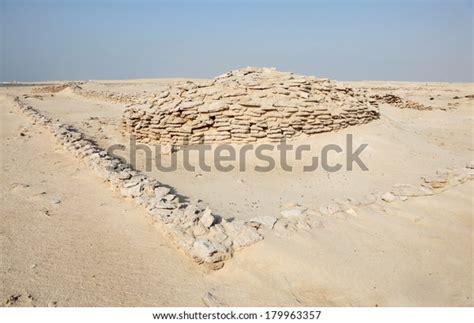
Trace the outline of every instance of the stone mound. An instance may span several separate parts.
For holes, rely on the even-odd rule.
[[[366,123],[379,117],[377,103],[362,90],[356,90],[326,79],[320,79],[310,76],[302,76],[267,68],[249,68],[233,70],[208,82],[182,82],[158,94],[145,104],[135,104],[125,110],[122,120],[124,131],[136,136],[137,140],[144,142],[158,142],[164,144],[180,145],[204,143],[250,143],[260,141],[277,142],[285,138],[292,138],[303,134],[308,135],[337,130],[354,125]]]

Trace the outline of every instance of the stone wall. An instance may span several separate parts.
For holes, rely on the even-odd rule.
[[[318,133],[338,130],[350,126],[366,123],[379,117],[376,100],[370,99],[363,90],[356,90],[328,80],[282,72],[267,68],[246,68],[233,71],[218,77],[211,81],[194,83],[190,81],[180,83],[159,94],[147,104],[135,104],[125,110],[122,120],[124,132],[135,135],[138,141],[178,145],[202,143],[250,143],[260,141],[277,142],[285,138],[293,138],[300,135],[313,135]]]
[[[62,83],[60,84],[55,84],[37,87],[35,87],[32,89],[32,93],[35,94],[54,93],[60,92],[61,91],[69,87],[71,85],[68,83]]]
[[[164,184],[150,178],[110,155],[76,129],[46,116],[31,106],[24,103],[19,98],[15,98],[15,106],[23,113],[31,118],[35,124],[46,129],[56,138],[58,143],[84,163],[100,178],[109,184],[112,189],[145,209],[147,214],[179,248],[196,262],[212,269],[219,269],[224,265],[224,261],[232,257],[235,251],[251,245],[263,239],[264,230],[273,230],[277,233],[310,229],[317,224],[321,216],[328,216],[340,213],[356,216],[358,207],[375,204],[381,204],[401,201],[420,196],[434,195],[456,185],[474,179],[474,162],[461,169],[451,169],[439,172],[434,176],[423,176],[421,184],[395,184],[390,191],[371,193],[359,200],[353,198],[335,199],[329,204],[312,209],[292,203],[286,204],[280,214],[259,216],[248,221],[227,220],[214,215],[210,207],[202,201],[195,200],[185,203]]]
[[[203,264],[211,269],[219,269],[224,265],[224,261],[232,256],[235,251],[264,239],[257,228],[239,220],[232,221],[223,219],[213,214],[209,206],[202,201],[198,200],[187,203],[182,202],[177,195],[172,193],[169,187],[133,169],[128,165],[113,157],[76,129],[68,125],[56,121],[44,115],[34,108],[24,103],[17,97],[14,102],[17,108],[32,119],[34,123],[45,128],[56,138],[58,143],[87,165],[102,179],[110,184],[113,190],[118,191],[122,196],[130,199],[146,210],[148,215],[158,224],[177,246],[199,264]]]
[[[57,93],[66,89],[70,89],[73,93],[85,98],[101,100],[115,103],[130,104],[140,104],[146,102],[148,95],[144,93],[125,94],[116,92],[99,90],[88,90],[83,88],[83,85],[87,83],[86,81],[75,81],[73,82],[68,82],[59,84],[55,84],[44,86],[35,87],[31,90],[33,94],[50,94]]]
[[[115,92],[107,91],[87,90],[83,89],[80,85],[71,86],[72,91],[76,94],[81,96],[85,98],[101,100],[116,103],[129,104],[139,104],[142,102],[146,101],[146,95],[144,94],[138,95],[140,94],[126,94]]]
[[[380,95],[376,94],[370,96],[372,99],[380,103],[384,103],[389,104],[401,109],[405,109],[426,110],[432,110],[432,107],[423,105],[421,103],[406,99],[400,97],[393,94],[388,94]]]

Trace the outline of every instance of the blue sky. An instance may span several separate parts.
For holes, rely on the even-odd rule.
[[[77,79],[114,79],[180,77],[210,78],[234,68],[249,66],[272,66],[281,70],[342,80],[469,81],[473,82],[473,12],[472,1],[451,0],[439,1],[431,0],[397,1],[393,0],[365,1],[305,1],[301,0],[257,1],[244,0],[170,1],[80,1],[0,0],[0,81],[27,81]]]

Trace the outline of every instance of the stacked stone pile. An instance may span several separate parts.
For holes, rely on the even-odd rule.
[[[318,133],[332,131],[354,125],[366,123],[379,117],[376,101],[369,98],[363,90],[355,90],[327,80],[281,72],[268,68],[246,68],[232,71],[206,83],[182,82],[158,94],[157,98],[146,104],[135,104],[125,110],[122,121],[124,130],[136,136],[138,140],[145,142],[159,142],[163,144],[181,145],[200,143],[250,143],[260,141],[277,142],[285,138],[292,138],[302,134],[311,135]]]
[[[105,151],[78,131],[70,126],[57,122],[43,115],[39,111],[16,98],[15,103],[20,111],[32,118],[34,122],[50,131],[61,145],[79,159],[85,163],[101,178],[112,185],[111,187],[125,197],[129,198],[147,210],[147,214],[171,237],[178,247],[197,262],[205,265],[211,269],[218,269],[222,267],[225,260],[232,256],[234,251],[257,242],[263,239],[257,228],[240,221],[229,221],[216,216],[206,204],[199,200],[188,203],[181,202],[177,195],[173,194],[169,188],[156,180],[152,179],[122,163],[119,159],[112,157]]]

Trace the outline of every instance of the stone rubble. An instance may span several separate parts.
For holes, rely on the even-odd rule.
[[[59,84],[55,84],[37,87],[35,87],[32,89],[32,93],[35,94],[55,93],[59,92],[69,87],[70,85],[70,83],[63,83]]]
[[[87,82],[81,81],[76,81],[74,82],[67,82],[59,84],[55,84],[43,86],[35,87],[31,90],[33,94],[50,94],[57,93],[64,90],[68,88],[74,93],[83,97],[93,99],[97,99],[111,102],[115,103],[132,104],[146,103],[148,98],[147,92],[128,94],[126,94],[109,91],[87,90],[81,86]]]
[[[179,83],[158,94],[146,103],[132,105],[125,110],[122,118],[123,128],[126,133],[132,134],[140,141],[180,146],[189,144],[212,143],[250,143],[263,141],[277,142],[304,134],[308,135],[337,130],[350,126],[367,123],[380,117],[376,101],[369,98],[363,90],[356,90],[328,80],[282,72],[269,68],[254,68],[250,67],[232,71],[205,83],[196,83],[189,81]]]
[[[147,210],[148,214],[155,223],[161,226],[163,230],[175,243],[182,250],[196,262],[214,270],[219,269],[224,265],[224,261],[230,258],[235,250],[249,246],[263,239],[257,228],[247,225],[239,220],[231,221],[215,216],[209,208],[201,201],[187,203],[181,202],[177,196],[171,193],[169,188],[156,180],[150,178],[113,157],[71,126],[56,121],[43,115],[37,110],[21,101],[16,96],[15,103],[19,110],[32,119],[34,123],[48,129],[61,145],[86,164],[102,179],[111,184],[112,189],[118,192],[124,197],[129,198]]]
[[[86,98],[93,99],[97,99],[114,103],[130,104],[134,104],[145,103],[147,99],[147,93],[141,93],[127,94],[116,92],[109,91],[87,90],[80,86],[82,84],[74,83],[70,85],[71,90],[76,94]]]
[[[419,185],[396,183],[389,192],[381,192],[368,194],[359,201],[353,198],[348,198],[344,200],[335,199],[329,204],[320,206],[318,210],[310,209],[306,209],[294,203],[286,204],[281,212],[282,217],[276,219],[274,226],[277,234],[281,234],[287,231],[307,230],[312,228],[317,218],[331,216],[338,214],[357,216],[357,208],[372,205],[378,205],[382,207],[388,203],[392,203],[396,201],[406,201],[411,198],[423,196],[428,196],[437,194],[457,185],[474,179],[474,163],[472,162],[463,168],[436,172],[434,176],[422,176]],[[255,218],[250,222],[258,222]],[[300,213],[299,210],[307,210]]]
[[[404,99],[398,96],[391,94],[386,94],[382,95],[374,94],[376,95],[371,95],[370,97],[377,102],[382,103],[386,103],[402,109],[428,110],[432,110],[432,107],[423,105],[423,104],[410,100]]]

